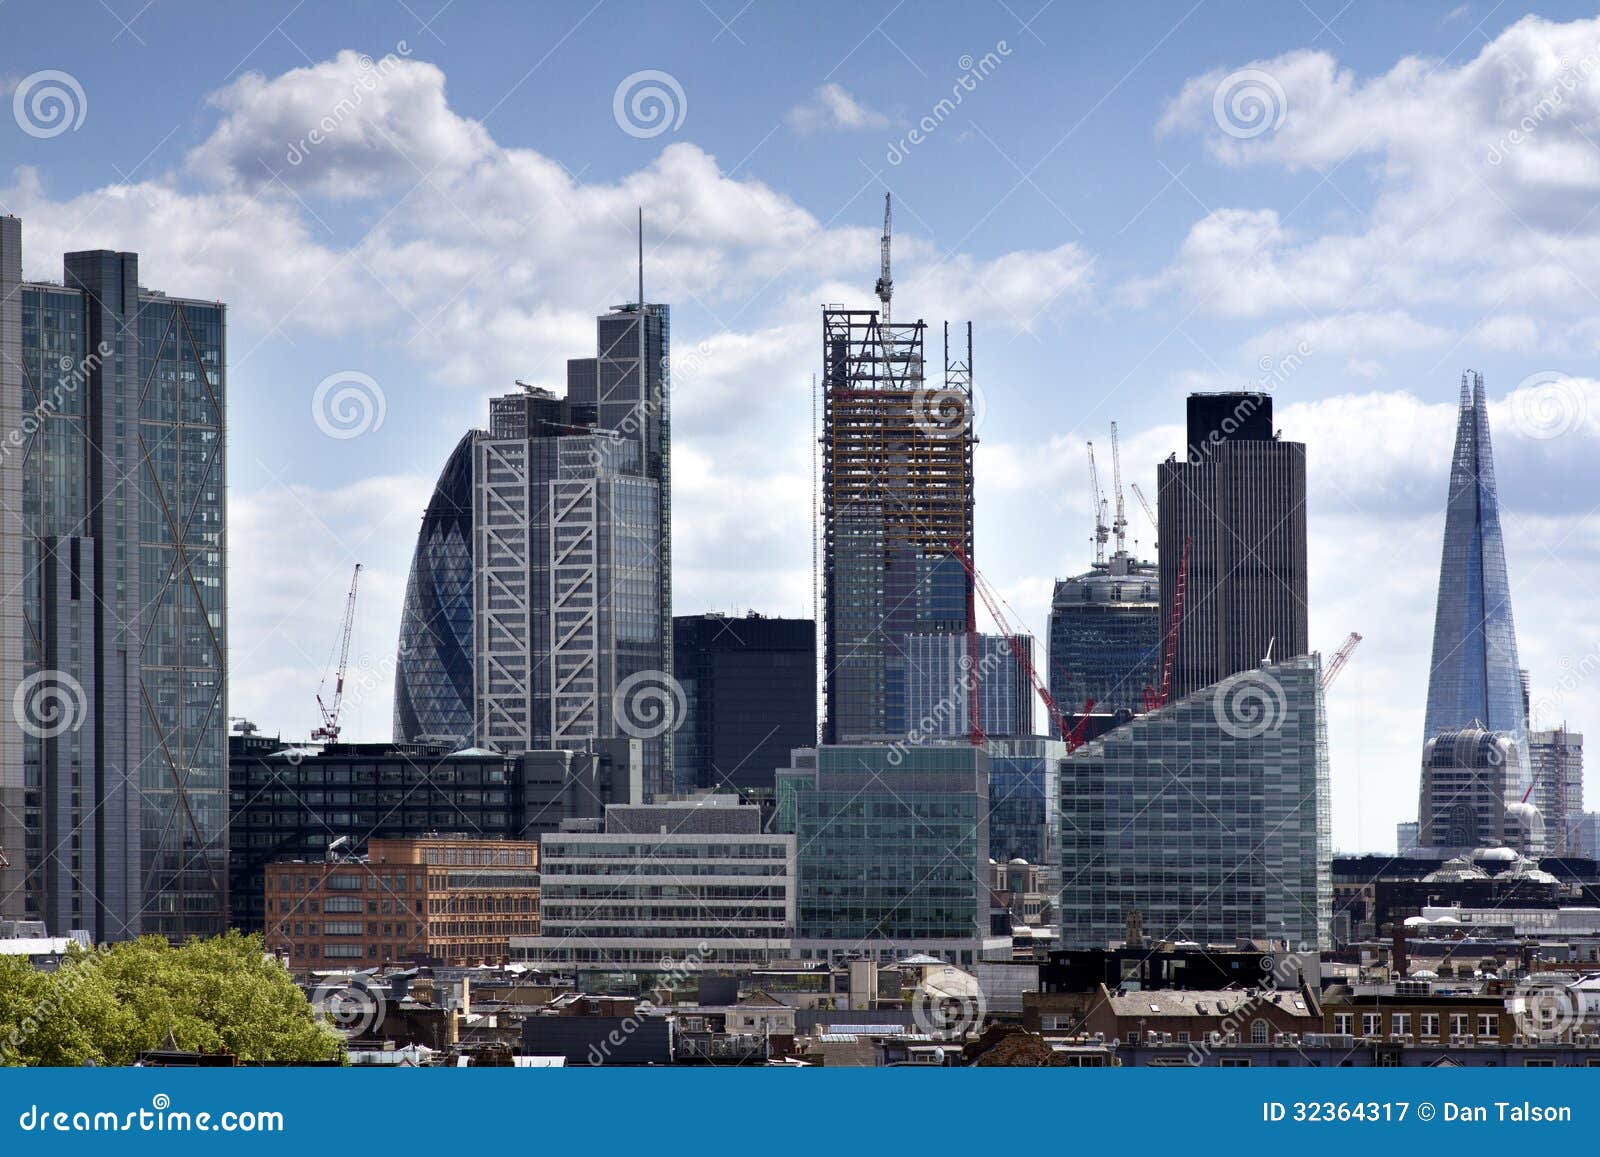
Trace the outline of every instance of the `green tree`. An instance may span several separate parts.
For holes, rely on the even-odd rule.
[[[340,1057],[342,1039],[315,1011],[282,964],[264,953],[261,938],[231,931],[219,937],[192,940],[175,948],[159,937],[147,937],[94,951],[74,951],[54,973],[41,973],[15,958],[0,958],[0,1063],[37,1065],[130,1064],[144,1051],[175,1043],[178,1049],[232,1053],[245,1062],[303,1063]]]

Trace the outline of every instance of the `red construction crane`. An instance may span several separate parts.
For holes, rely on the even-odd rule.
[[[1156,710],[1165,706],[1169,698],[1175,664],[1176,652],[1183,612],[1191,539],[1186,537],[1182,546],[1174,590],[1173,609],[1163,648],[1162,671],[1159,690],[1146,687],[1144,691],[1144,706],[1146,711]]]
[[[1352,632],[1336,651],[1322,677],[1320,687],[1325,691],[1343,669],[1358,644],[1362,641],[1362,636],[1358,633]]]
[[[326,688],[328,677],[326,670],[316,697],[323,724],[311,732],[311,739],[334,743],[338,741],[340,732],[339,722],[357,595],[357,588],[362,564],[356,563],[347,598],[341,638],[338,645],[339,655],[335,684],[331,703],[325,703],[322,692]]]
[[[1067,721],[1047,687],[1040,678],[1022,642],[1027,635],[1014,629],[1000,607],[1000,599],[980,573],[959,543],[952,543],[951,552],[966,572],[970,581],[968,604],[968,620],[969,658],[972,663],[974,683],[969,692],[969,711],[974,745],[982,743],[982,733],[977,721],[978,688],[976,683],[977,661],[974,655],[976,634],[974,607],[970,591],[976,591],[1004,636],[1015,660],[1045,704],[1051,721],[1065,741],[1069,752],[1082,745],[1089,714],[1095,705],[1093,699],[1086,700],[1081,717],[1076,725],[1069,727]]]

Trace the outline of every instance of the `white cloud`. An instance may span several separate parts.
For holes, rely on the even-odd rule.
[[[1134,294],[1176,288],[1213,313],[1240,316],[1334,304],[1448,304],[1492,312],[1520,313],[1536,307],[1570,315],[1591,312],[1600,295],[1600,218],[1592,210],[1600,189],[1600,153],[1591,144],[1600,126],[1600,19],[1561,24],[1530,16],[1511,26],[1461,65],[1407,56],[1383,74],[1364,79],[1325,52],[1296,51],[1245,66],[1270,76],[1282,94],[1282,124],[1251,137],[1225,131],[1215,103],[1228,69],[1190,79],[1164,112],[1162,128],[1198,133],[1214,156],[1233,166],[1271,166],[1351,177],[1368,163],[1377,188],[1368,219],[1359,230],[1304,238],[1272,209],[1218,208],[1194,226],[1168,271],[1130,286]]]
[[[802,103],[791,109],[787,115],[788,122],[799,132],[808,134],[829,130],[859,130],[888,128],[890,122],[888,117],[864,104],[840,85],[830,82],[819,87]]]

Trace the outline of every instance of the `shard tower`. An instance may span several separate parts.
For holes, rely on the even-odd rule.
[[[1424,742],[1443,733],[1477,727],[1513,738],[1521,761],[1517,774],[1507,775],[1507,792],[1520,796],[1527,784],[1526,716],[1499,513],[1483,377],[1469,371],[1463,375],[1446,517],[1426,715]]]

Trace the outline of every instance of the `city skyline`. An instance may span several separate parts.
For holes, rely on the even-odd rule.
[[[228,300],[233,354],[233,709],[288,737],[310,730],[324,641],[334,636],[351,561],[366,562],[348,726],[360,738],[386,738],[400,598],[426,497],[455,438],[520,374],[554,386],[595,313],[632,295],[632,211],[646,205],[649,294],[677,312],[678,612],[741,608],[809,618],[809,375],[818,371],[814,311],[824,301],[870,308],[880,191],[896,193],[900,319],[976,318],[983,414],[976,467],[980,565],[1041,641],[1052,580],[1084,571],[1091,557],[1080,443],[1120,419],[1128,476],[1152,494],[1155,463],[1185,444],[1174,415],[1188,389],[1242,387],[1300,359],[1274,386],[1284,437],[1308,444],[1312,648],[1327,654],[1353,628],[1368,640],[1329,700],[1336,845],[1379,849],[1414,808],[1428,616],[1434,598],[1455,382],[1463,364],[1484,368],[1497,447],[1512,586],[1582,591],[1591,572],[1585,480],[1592,434],[1582,319],[1533,283],[1508,306],[1489,294],[1453,310],[1369,253],[1391,231],[1446,206],[1423,172],[1443,155],[1377,126],[1367,105],[1395,86],[1420,103],[1498,83],[1512,110],[1559,78],[1539,75],[1530,44],[1591,45],[1590,29],[1405,15],[1380,38],[1372,17],[1351,12],[1330,36],[1307,16],[1276,15],[1233,48],[1202,18],[1179,21],[1158,58],[1113,89],[1149,44],[1105,16],[1090,17],[1111,48],[1068,99],[1031,50],[1072,37],[1069,14],[1051,9],[1028,30],[1002,10],[955,18],[936,34],[884,17],[910,60],[877,43],[904,95],[892,97],[869,65],[796,38],[815,76],[734,116],[712,66],[743,67],[788,29],[784,15],[750,13],[721,34],[714,23],[651,42],[642,29],[612,74],[581,80],[562,62],[496,104],[531,62],[474,77],[460,54],[485,48],[446,13],[432,38],[397,9],[394,26],[357,30],[334,18],[218,36],[216,77],[181,78],[161,101],[171,117],[117,142],[118,83],[86,44],[45,60],[0,49],[0,70],[17,79],[54,67],[73,74],[87,95],[83,128],[47,138],[10,134],[0,204],[24,218],[26,277],[54,276],[51,254],[98,246],[141,251],[149,285]],[[1593,619],[1571,600],[1519,601],[1519,633],[1543,722],[1583,730],[1597,705]],[[1485,158],[1517,118],[1474,124],[1469,158],[1515,214],[1558,237],[1582,225],[1582,212],[1548,200],[1518,158],[1572,137],[1559,117],[1499,164]],[[1281,126],[1237,136],[1212,120],[1213,74],[1265,61],[1286,93]],[[522,164],[584,208],[580,230],[528,231],[491,197],[491,171]],[[628,74],[656,66],[685,92],[684,124],[644,138],[613,121],[613,94]],[[349,45],[365,46],[395,99],[372,97],[350,115],[363,132],[286,154],[364,71]],[[949,88],[962,52],[996,60],[958,111],[897,164],[883,155]],[[1041,136],[1003,125],[1009,101],[1085,109],[1104,95],[1107,118],[1088,122],[1029,184],[1015,179],[1070,129],[1075,112]],[[374,383],[359,436],[325,438],[311,400],[321,384],[345,372]],[[969,201],[941,188],[938,165],[994,162]],[[403,242],[429,256],[464,257],[462,276],[396,270]],[[1309,271],[1321,250],[1355,262],[1357,282],[1318,287]],[[154,56],[181,41],[157,9],[134,24]],[[337,259],[415,185],[421,193],[351,261]],[[1219,260],[1258,252],[1250,277],[1215,294]],[[1306,131],[1294,112],[1330,94],[1343,118]],[[770,292],[763,266],[775,249],[809,252]],[[1439,58],[1427,81],[1406,81],[1396,66],[1411,51]],[[420,107],[441,137],[396,132],[401,107]],[[1517,261],[1516,246],[1478,242],[1464,264]],[[1459,233],[1493,201],[1483,196],[1445,218]],[[475,229],[516,228],[486,261]],[[685,208],[681,188],[706,195],[718,227]],[[1349,94],[1318,69],[1332,61],[1355,70]],[[1140,164],[1088,164],[1114,141]],[[512,307],[485,315],[484,284],[499,285]],[[1535,404],[1552,396],[1584,407],[1551,419]],[[1087,165],[1078,180],[1056,166],[1070,156]],[[1587,250],[1574,244],[1568,263],[1587,274]],[[538,112],[570,106],[572,126]],[[819,177],[818,155],[845,160]],[[382,143],[390,134],[421,171]],[[1355,300],[1370,276],[1377,301]]]

